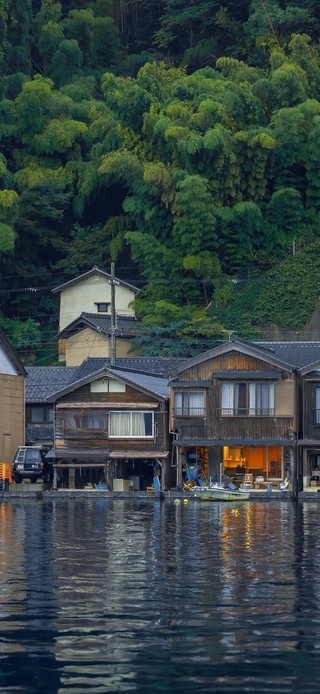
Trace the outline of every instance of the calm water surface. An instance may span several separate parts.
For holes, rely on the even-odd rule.
[[[320,506],[315,503],[261,502],[230,504],[191,502],[187,505],[153,501],[89,499],[82,500],[29,501],[21,500],[0,502],[0,692],[133,692],[150,694],[173,692],[292,693],[320,693]]]

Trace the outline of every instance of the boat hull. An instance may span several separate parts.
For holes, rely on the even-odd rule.
[[[241,501],[248,500],[250,496],[249,492],[245,491],[235,490],[231,490],[221,487],[201,487],[194,491],[194,495],[197,499],[205,501]]]

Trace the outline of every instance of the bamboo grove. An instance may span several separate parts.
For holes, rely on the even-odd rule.
[[[1,286],[0,323],[27,361],[55,357],[48,348],[56,331],[57,311],[50,289],[97,264],[107,269],[115,260],[118,275],[139,287],[135,311],[144,325],[137,342],[143,354],[192,355],[212,346],[232,329],[241,337],[259,336],[260,326],[270,323],[299,330],[308,321],[318,301],[320,276],[320,63],[318,43],[320,16],[317,2],[262,0],[250,2],[184,0],[150,1],[109,0],[56,2],[52,0],[0,0],[0,177],[0,252]]]

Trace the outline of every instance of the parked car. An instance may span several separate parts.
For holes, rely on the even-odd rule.
[[[16,452],[12,466],[12,474],[14,482],[19,483],[23,480],[29,479],[31,483],[36,483],[39,478],[41,480],[48,485],[53,479],[53,468],[51,463],[45,458],[48,450],[40,446],[20,446]]]

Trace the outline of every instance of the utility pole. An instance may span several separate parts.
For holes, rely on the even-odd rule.
[[[115,278],[115,263],[111,261],[111,276],[109,282],[111,286],[111,365],[115,365],[116,361],[116,333],[115,335],[116,327],[116,318],[115,295],[115,287],[118,282]]]

